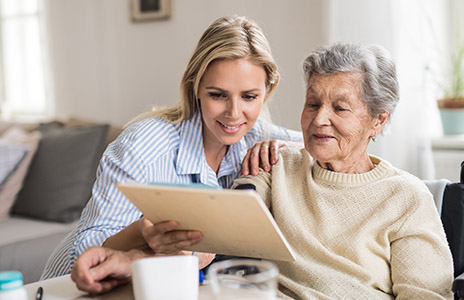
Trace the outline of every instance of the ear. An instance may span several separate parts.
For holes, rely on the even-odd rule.
[[[388,119],[389,114],[388,110],[377,115],[373,129],[373,136],[376,136],[380,134],[385,126]]]

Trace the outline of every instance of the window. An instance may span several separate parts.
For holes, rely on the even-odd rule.
[[[36,117],[46,115],[49,111],[46,84],[44,50],[44,32],[41,25],[41,0],[0,0],[0,92],[0,105],[1,113],[4,118],[19,117]]]

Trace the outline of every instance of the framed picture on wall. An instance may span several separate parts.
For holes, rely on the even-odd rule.
[[[170,18],[171,12],[171,0],[130,0],[131,12],[131,18],[133,22],[141,22],[157,20],[166,19]]]

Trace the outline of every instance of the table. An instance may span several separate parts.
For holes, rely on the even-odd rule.
[[[43,300],[97,300],[95,299],[104,300],[133,300],[134,298],[131,284],[121,286],[106,294],[95,296],[91,296],[84,292],[78,290],[74,283],[71,279],[69,274],[68,275],[24,285],[28,295],[28,300],[35,300],[36,293],[38,288],[42,287],[44,291]],[[208,286],[202,285],[199,289],[199,300],[203,300],[212,299],[210,295],[209,288]]]

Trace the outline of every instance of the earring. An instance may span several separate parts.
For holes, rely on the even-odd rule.
[[[378,141],[377,140],[377,138],[378,137],[375,136],[371,137],[371,140],[374,142]]]

